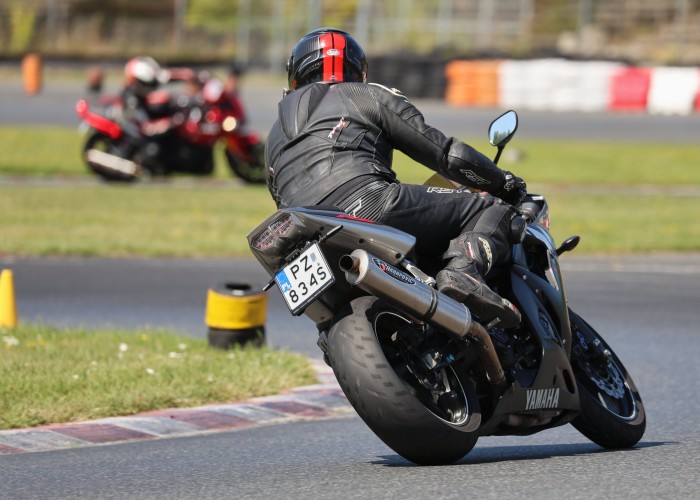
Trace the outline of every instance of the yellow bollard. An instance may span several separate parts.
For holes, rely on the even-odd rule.
[[[18,322],[13,281],[13,274],[11,270],[5,269],[0,272],[0,328],[13,328],[17,326]]]
[[[208,327],[208,339],[210,346],[226,349],[235,345],[243,346],[248,343],[260,348],[265,342],[265,325],[267,301],[267,294],[246,284],[234,283],[222,283],[208,290],[205,322]]]

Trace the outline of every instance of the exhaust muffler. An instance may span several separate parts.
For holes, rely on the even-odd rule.
[[[115,155],[95,149],[90,149],[85,152],[86,161],[96,168],[106,171],[110,171],[134,178],[138,176],[139,166],[133,161],[119,157]]]
[[[435,289],[403,271],[370,254],[364,250],[356,249],[350,254],[340,258],[339,265],[349,283],[391,304],[423,321],[431,323],[460,338],[468,337],[476,342],[481,348],[481,356],[490,380],[494,384],[499,386],[505,384],[505,376],[491,339],[484,327],[473,320],[469,309],[463,304],[439,292]]]

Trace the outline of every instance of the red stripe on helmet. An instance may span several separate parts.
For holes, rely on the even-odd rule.
[[[321,50],[323,51],[323,81],[343,81],[344,54],[346,45],[345,37],[336,33],[326,33],[320,37]]]

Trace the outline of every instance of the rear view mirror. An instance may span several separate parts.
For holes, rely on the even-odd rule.
[[[492,145],[499,147],[500,150],[508,143],[515,133],[517,129],[518,121],[517,112],[510,110],[497,118],[492,122],[489,128],[489,140]]]

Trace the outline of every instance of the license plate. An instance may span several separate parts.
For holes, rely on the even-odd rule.
[[[309,304],[334,283],[335,279],[318,244],[313,244],[308,248],[297,258],[278,272],[275,276],[276,283],[286,302],[292,314],[300,314]]]

